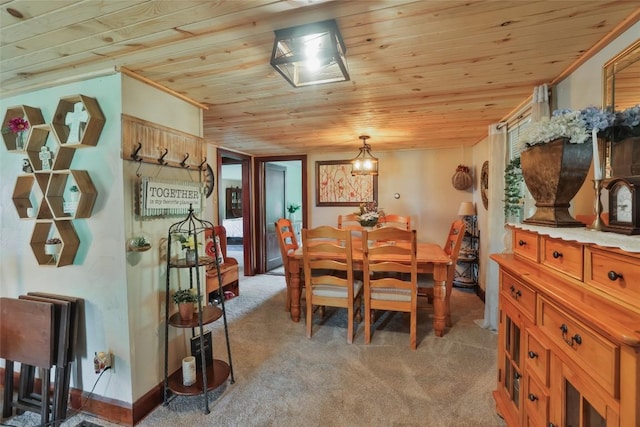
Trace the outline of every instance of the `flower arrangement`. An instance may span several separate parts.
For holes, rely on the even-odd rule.
[[[21,117],[13,117],[8,122],[8,126],[3,129],[3,133],[7,133],[10,131],[16,134],[23,132],[29,129],[29,122]]]
[[[377,203],[374,201],[370,202],[364,202],[360,204],[359,208],[359,212],[354,213],[358,216],[359,223],[364,227],[368,227],[375,226],[383,212],[377,207]]]
[[[461,164],[457,166],[456,171],[457,172],[469,173],[470,172],[470,168],[467,166]]]
[[[179,241],[183,250],[194,250],[195,248],[195,238],[193,234],[190,234],[187,238],[183,235],[179,235],[178,238]],[[200,241],[199,244],[201,244]]]
[[[614,112],[593,106],[580,110],[563,109],[554,111],[551,118],[544,118],[540,121],[532,123],[526,128],[521,136],[521,140],[529,147],[550,142],[559,138],[568,138],[570,143],[580,144],[592,139],[593,130],[600,136],[616,142],[635,134],[640,133],[640,104],[622,111]]]
[[[289,205],[288,203],[287,209],[288,213],[292,214],[294,213],[301,208],[301,205],[296,203],[290,203]]]
[[[72,185],[69,189],[70,192],[79,192],[79,190],[77,186],[76,185]]]

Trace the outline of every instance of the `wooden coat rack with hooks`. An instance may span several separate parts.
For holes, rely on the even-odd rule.
[[[206,161],[204,154],[204,142],[203,138],[150,122],[131,116],[122,114],[122,149],[121,156],[123,160],[129,160],[138,162],[193,170],[202,169]]]

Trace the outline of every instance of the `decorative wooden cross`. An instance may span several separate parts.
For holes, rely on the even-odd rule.
[[[87,111],[83,109],[83,102],[78,102],[74,104],[74,112],[67,112],[65,119],[65,123],[69,128],[69,135],[66,143],[79,143],[81,135],[81,124],[86,124],[88,119],[88,115]]]
[[[47,146],[42,146],[40,154],[39,152],[39,157],[42,162],[42,170],[45,171],[51,170],[51,163],[50,161],[52,157],[52,153],[51,152]]]

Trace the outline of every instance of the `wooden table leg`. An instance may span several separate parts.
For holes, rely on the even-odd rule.
[[[446,284],[448,269],[446,264],[435,264],[433,273],[434,277],[434,286],[433,291],[434,295],[434,299],[433,303],[434,307],[434,332],[437,337],[442,337],[444,333],[446,318]]]
[[[301,310],[301,306],[300,302],[301,298],[300,267],[300,261],[292,257],[290,261],[291,289],[290,288],[291,308],[290,314],[291,318],[294,322],[299,322],[300,318]]]

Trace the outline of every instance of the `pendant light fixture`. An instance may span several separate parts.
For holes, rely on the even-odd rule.
[[[378,175],[378,159],[371,154],[371,146],[365,141],[371,137],[363,135],[359,137],[363,142],[363,146],[359,148],[360,152],[351,162],[352,164],[351,176],[361,175]]]
[[[275,39],[270,64],[294,87],[306,86],[326,83],[346,81],[350,80],[345,55],[346,47],[334,19],[320,22],[283,29],[275,31]]]

